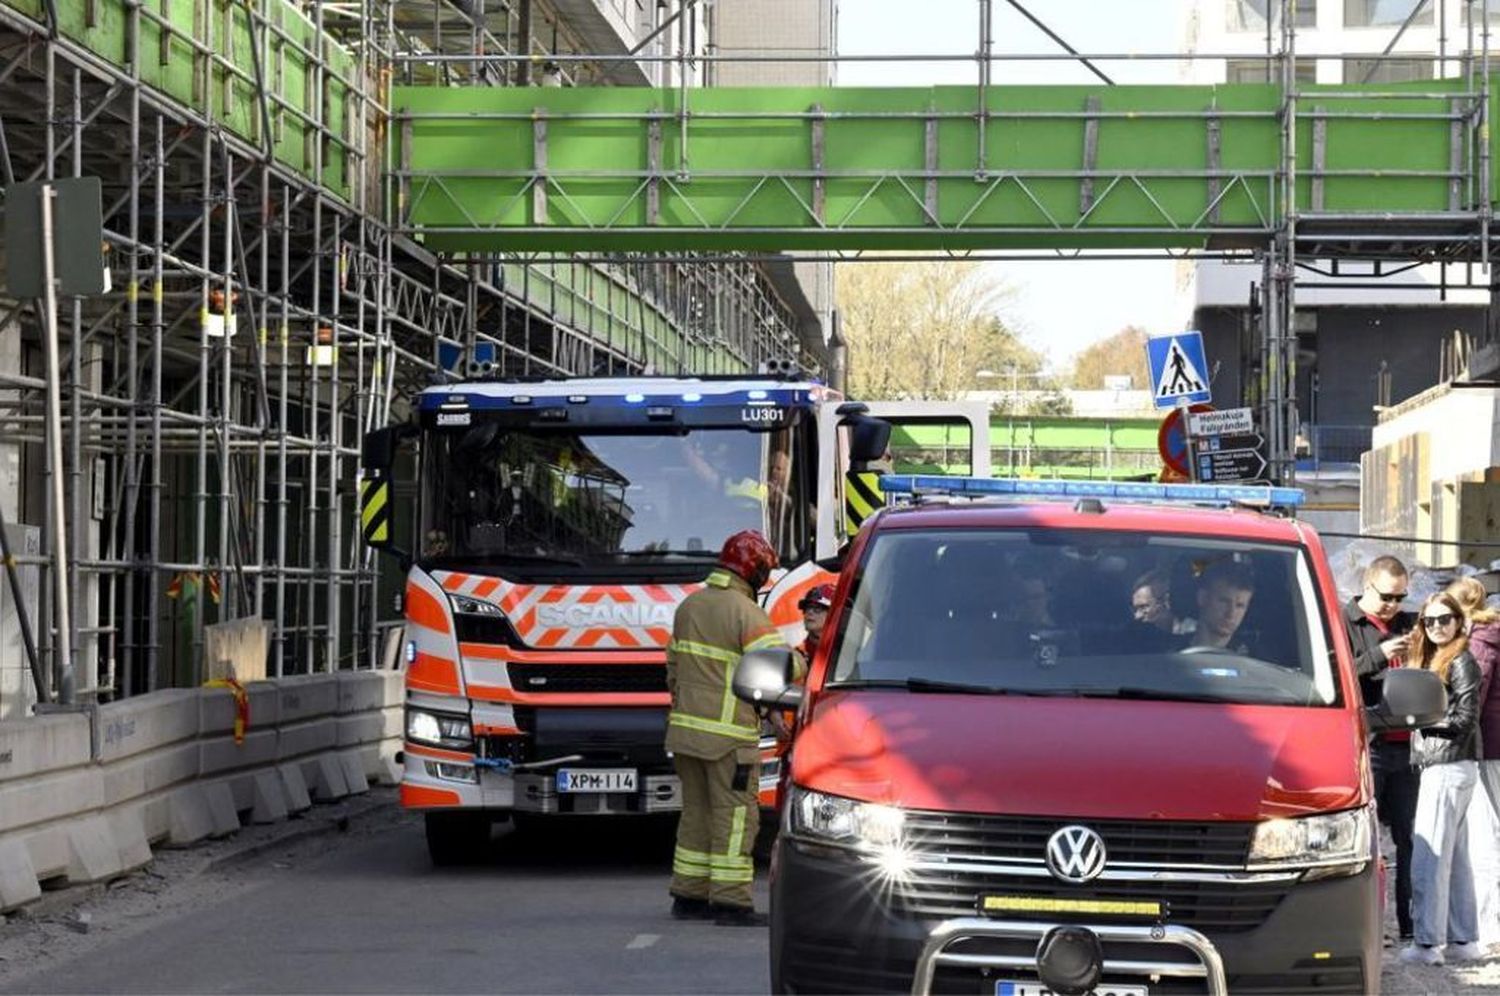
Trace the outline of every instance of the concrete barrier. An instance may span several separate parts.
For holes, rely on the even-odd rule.
[[[273,822],[313,805],[400,780],[394,757],[401,743],[403,688],[400,671],[370,671],[296,677],[248,683],[249,721],[242,742],[235,742],[236,697],[228,688],[167,690],[100,706],[90,712],[51,714],[0,723],[0,912],[37,899],[45,887],[102,881],[150,862],[152,846],[180,846],[234,832],[246,822]]]

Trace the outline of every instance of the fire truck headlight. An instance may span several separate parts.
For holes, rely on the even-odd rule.
[[[1355,874],[1362,870],[1371,858],[1372,814],[1369,806],[1349,811],[1296,818],[1267,820],[1257,825],[1249,856],[1249,871],[1264,871],[1306,869],[1305,878],[1322,878]]]
[[[500,616],[504,613],[499,607],[489,602],[464,596],[451,595],[450,600],[455,613],[471,615],[487,615]]]
[[[470,723],[467,717],[438,713],[417,709],[408,709],[406,721],[407,738],[412,741],[440,747],[458,749],[472,747],[472,735]]]

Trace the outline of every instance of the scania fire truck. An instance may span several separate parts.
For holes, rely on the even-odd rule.
[[[864,472],[883,456],[891,423],[946,422],[967,445],[963,460],[975,475],[988,475],[987,409],[981,404],[853,403],[810,378],[783,376],[466,381],[427,388],[416,400],[415,422],[366,436],[361,487],[363,534],[372,545],[391,547],[391,486],[398,443],[411,438],[417,446],[416,504],[404,594],[406,702],[401,803],[424,812],[429,852],[438,864],[462,859],[487,842],[492,821],[514,814],[648,814],[678,809],[681,793],[663,744],[668,703],[664,664],[675,607],[704,581],[726,536],[745,528],[760,529],[780,553],[783,566],[762,598],[792,644],[802,637],[797,601],[812,585],[832,578],[818,565],[846,545],[872,487]],[[778,780],[774,760],[761,774],[768,795]]]

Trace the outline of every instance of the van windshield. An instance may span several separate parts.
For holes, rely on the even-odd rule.
[[[1340,701],[1329,636],[1307,557],[1294,547],[1195,537],[1091,530],[902,530],[876,535],[855,583],[852,603],[841,622],[830,687],[869,686],[1001,694],[1107,697],[1324,706]]]

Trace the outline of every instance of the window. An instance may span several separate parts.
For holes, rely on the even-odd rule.
[[[1267,83],[1267,59],[1230,59],[1226,65],[1226,83]],[[1316,60],[1311,58],[1298,58],[1295,62],[1295,76],[1298,83],[1316,83]],[[1270,82],[1279,83],[1281,70],[1275,59],[1269,60],[1271,72]]]
[[[1224,538],[1091,529],[1074,531],[1044,528],[928,529],[909,527],[877,533],[855,578],[852,600],[836,638],[832,682],[840,686],[903,687],[917,692],[949,686],[1022,695],[1175,699],[1311,706],[1332,705],[1338,697],[1326,617],[1306,554],[1292,547]]]
[[[1416,5],[1424,0],[1344,0],[1344,25],[1351,28],[1368,27],[1397,27],[1405,23]],[[1416,25],[1432,26],[1434,22],[1434,0],[1425,0],[1423,7],[1412,22]]]
[[[1255,31],[1264,32],[1266,28],[1266,10],[1269,2],[1274,16],[1279,15],[1280,0],[1227,0],[1228,7],[1226,13],[1227,28],[1231,31]],[[1294,26],[1301,28],[1316,27],[1316,14],[1317,0],[1294,0]]]
[[[1431,59],[1350,59],[1345,64],[1345,83],[1390,83],[1432,79],[1434,75],[1434,65]]]

